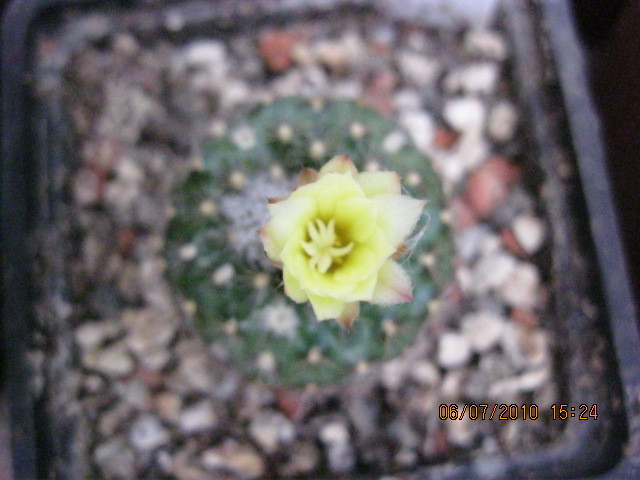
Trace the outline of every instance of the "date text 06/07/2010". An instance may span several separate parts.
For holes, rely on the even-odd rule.
[[[472,420],[491,420],[495,419],[500,420],[535,420],[539,418],[541,410],[536,403],[530,404],[461,404],[441,404],[439,407],[439,418],[442,420],[461,420],[465,418]],[[597,404],[581,404],[576,407],[565,404],[553,404],[548,407],[549,415],[544,417],[554,420],[567,420],[573,418],[580,420],[597,420],[598,416],[598,408]]]

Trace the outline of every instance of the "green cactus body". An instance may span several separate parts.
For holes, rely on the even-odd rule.
[[[335,100],[312,102],[292,97],[258,108],[229,129],[229,134],[204,146],[204,165],[189,175],[176,189],[174,198],[175,214],[168,231],[167,254],[170,280],[185,300],[191,302],[198,327],[205,339],[223,349],[230,363],[239,367],[246,374],[275,384],[297,386],[330,384],[355,371],[357,367],[393,358],[413,343],[428,314],[428,306],[452,275],[453,245],[450,229],[441,220],[443,197],[440,183],[427,158],[419,152],[395,122],[351,101]],[[361,303],[361,314],[348,332],[335,321],[317,322],[309,304],[296,304],[284,295],[281,272],[269,264],[256,230],[268,220],[267,198],[288,196],[302,167],[319,168],[336,154],[349,154],[360,171],[375,166],[402,174],[405,194],[429,200],[423,216],[426,227],[408,255],[401,260],[413,281],[414,302],[390,307]],[[427,252],[433,265],[428,269],[420,259]]]

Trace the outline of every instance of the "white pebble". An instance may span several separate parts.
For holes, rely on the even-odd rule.
[[[164,428],[155,416],[148,414],[139,418],[132,426],[130,432],[131,443],[136,450],[143,452],[149,452],[167,443],[170,439],[169,434]]]
[[[462,329],[466,336],[473,350],[480,353],[485,352],[497,345],[503,334],[505,326],[505,321],[501,316],[489,311],[480,311],[466,315],[462,320]]]
[[[398,130],[395,130],[388,134],[383,140],[382,147],[386,152],[391,153],[395,153],[406,145],[407,139],[404,133]]]
[[[408,51],[403,51],[398,54],[398,62],[400,71],[407,80],[419,87],[426,87],[434,84],[441,69],[441,66],[437,59],[428,57],[424,55]]]
[[[526,253],[530,255],[536,253],[543,243],[545,235],[545,230],[543,222],[537,217],[527,214],[520,214],[513,222],[513,232],[519,244]]]
[[[218,422],[218,418],[211,403],[205,400],[200,402],[185,409],[180,415],[178,423],[181,431],[186,434],[200,433],[214,428]]]
[[[491,109],[488,120],[487,131],[490,137],[495,141],[503,143],[512,139],[518,122],[518,114],[514,105],[507,101],[502,101],[498,103]]]
[[[429,153],[435,129],[433,118],[422,110],[404,111],[400,117],[400,123],[408,132],[418,149],[425,153]]]
[[[436,366],[432,362],[425,360],[418,361],[412,366],[410,374],[415,381],[422,385],[432,387],[436,385],[440,380],[440,374]]]
[[[486,109],[482,101],[474,97],[467,96],[452,99],[447,101],[443,109],[443,116],[451,127],[462,132],[479,134],[484,127],[486,113]]]
[[[445,78],[444,85],[445,89],[451,93],[459,91],[474,95],[486,95],[494,92],[498,76],[498,69],[497,64],[486,62],[484,63],[476,63],[464,66],[454,70]]]
[[[506,280],[499,289],[499,293],[502,299],[510,306],[530,309],[536,306],[538,298],[538,293],[540,281],[540,276],[538,270],[534,265],[520,261],[512,271]]]
[[[469,53],[482,56],[500,61],[504,60],[507,56],[507,48],[505,40],[499,33],[487,30],[470,30],[465,37],[464,42],[464,47]]]
[[[448,332],[442,335],[439,340],[437,357],[439,365],[447,369],[453,369],[464,365],[471,359],[471,348],[469,342],[465,336],[458,333]]]

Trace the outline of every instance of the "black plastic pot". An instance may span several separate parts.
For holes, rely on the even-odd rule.
[[[560,359],[567,405],[598,404],[598,421],[568,420],[559,440],[542,451],[518,455],[481,458],[470,464],[450,464],[425,468],[418,473],[418,478],[503,479],[528,478],[579,478],[591,475],[614,479],[640,478],[640,339],[608,182],[598,123],[587,87],[583,52],[578,43],[567,1],[547,0],[534,7],[523,2],[503,2],[501,19],[514,47],[514,72],[520,101],[528,117],[527,125],[531,143],[547,184],[546,211],[552,223],[554,288],[557,301],[557,334],[563,338]],[[1,199],[2,257],[2,326],[3,376],[9,403],[14,478],[35,480],[50,471],[48,445],[65,443],[47,428],[45,416],[34,414],[26,352],[30,341],[33,298],[30,241],[35,225],[47,225],[55,215],[55,198],[50,196],[53,167],[62,159],[62,126],[57,105],[51,105],[31,94],[33,33],[63,19],[60,14],[72,4],[88,9],[121,8],[130,10],[129,21],[143,30],[153,31],[171,8],[182,8],[188,22],[238,21],[221,2],[213,2],[216,8],[201,9],[198,2],[155,4],[148,2],[98,2],[65,0],[15,1],[8,6],[2,20],[2,195]],[[598,314],[583,308],[585,300],[597,307]],[[574,168],[578,176],[565,176],[567,164]],[[364,9],[367,2],[358,1],[350,3]]]

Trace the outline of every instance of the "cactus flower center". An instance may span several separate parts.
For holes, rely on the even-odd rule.
[[[321,219],[317,218],[307,223],[307,241],[302,241],[301,245],[305,253],[308,255],[310,267],[323,274],[328,272],[334,266],[340,264],[353,248],[355,243],[351,242],[345,245],[336,232],[334,219],[329,220],[327,224]]]

